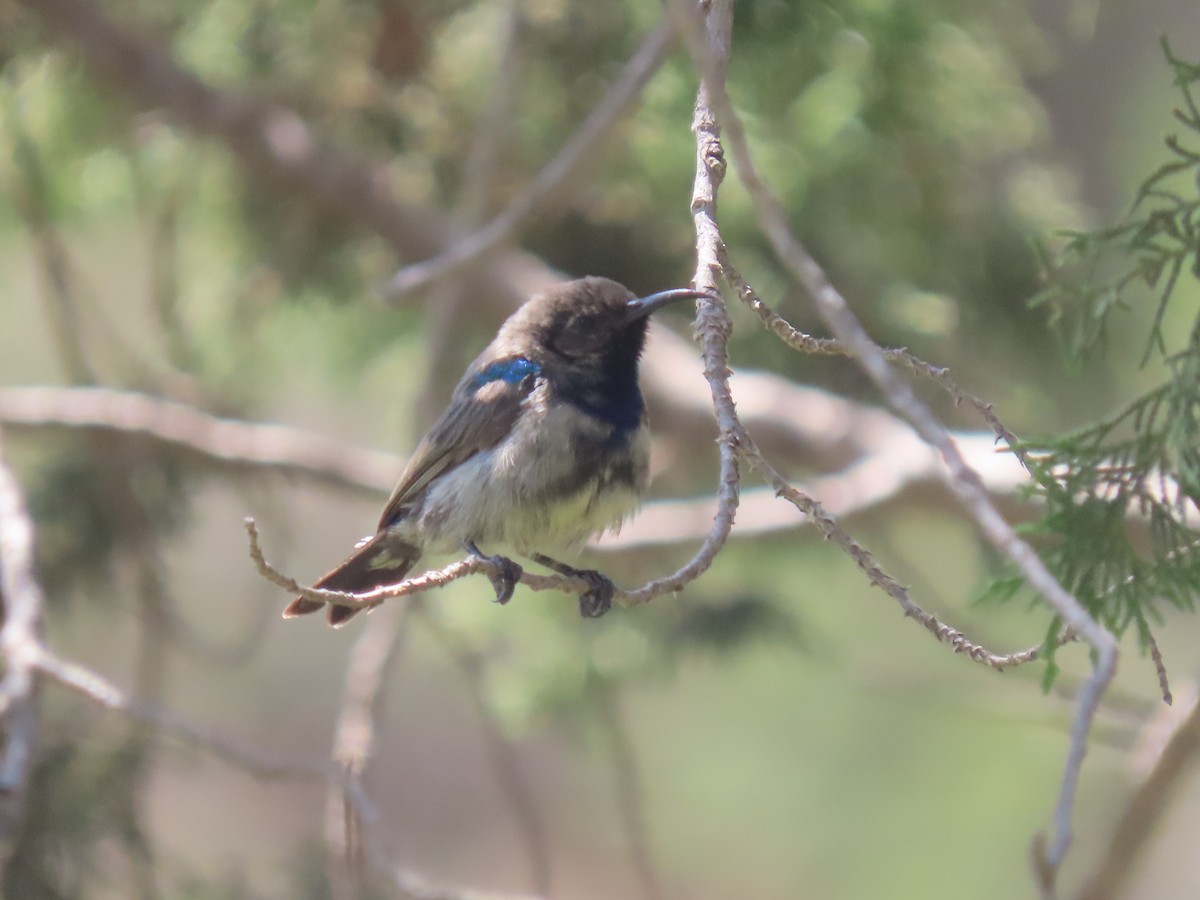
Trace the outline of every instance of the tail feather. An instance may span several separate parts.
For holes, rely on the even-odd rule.
[[[400,583],[420,558],[420,548],[409,544],[399,543],[382,531],[358,547],[353,554],[314,583],[313,588],[356,593],[363,593],[382,586]],[[283,612],[283,618],[292,618],[314,612],[327,604],[300,596],[295,598]],[[335,627],[342,625],[355,615],[360,609],[337,604],[329,604],[328,623]]]

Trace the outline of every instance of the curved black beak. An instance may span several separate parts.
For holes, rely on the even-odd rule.
[[[631,299],[626,306],[629,312],[628,318],[631,322],[649,315],[661,308],[677,301],[687,299],[697,299],[711,295],[707,292],[689,288],[678,288],[659,292],[640,298]]]

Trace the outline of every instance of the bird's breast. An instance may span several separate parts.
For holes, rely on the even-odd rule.
[[[451,550],[468,540],[475,540],[489,553],[488,547],[509,547],[523,553],[548,552],[580,545],[591,535],[618,525],[635,508],[648,480],[649,435],[643,418],[632,430],[615,426],[568,404],[547,402],[547,392],[539,389],[531,395],[508,437],[491,449],[478,453],[431,484],[421,506],[418,525],[427,544]]]

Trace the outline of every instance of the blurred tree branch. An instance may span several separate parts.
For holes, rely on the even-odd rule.
[[[343,759],[322,760],[276,755],[199,724],[172,711],[132,699],[112,683],[85,667],[58,656],[43,643],[42,591],[33,574],[33,526],[23,506],[20,489],[7,467],[0,463],[0,597],[4,604],[4,624],[0,631],[0,649],[6,668],[0,684],[0,718],[5,724],[4,750],[0,765],[0,865],[6,864],[23,822],[23,804],[36,736],[40,675],[70,689],[96,705],[122,713],[157,730],[167,732],[259,778],[315,778],[324,781],[339,792],[366,833],[368,854],[375,869],[388,875],[395,887],[410,896],[430,900],[502,899],[504,895],[432,886],[426,879],[408,870],[395,868],[386,860],[378,833],[378,813],[360,781],[360,768]]]
[[[855,358],[913,430],[885,412],[857,408],[841,425],[840,444],[813,426],[809,408],[793,402],[805,388],[753,373],[731,377],[727,344],[732,325],[723,303],[704,299],[697,310],[696,333],[702,346],[708,397],[675,389],[679,380],[666,364],[667,354],[651,353],[645,371],[649,394],[671,398],[669,413],[718,424],[720,461],[715,500],[703,507],[712,524],[688,534],[704,544],[680,571],[624,595],[627,602],[643,602],[682,586],[704,572],[729,537],[741,497],[741,462],[748,462],[771,486],[857,562],[874,585],[881,587],[940,640],[995,669],[1033,659],[1037,649],[1002,657],[991,653],[921,609],[813,497],[842,489],[850,510],[886,503],[907,486],[935,481],[958,497],[982,533],[1015,563],[1068,625],[1059,637],[1078,633],[1097,651],[1093,676],[1083,688],[1056,814],[1054,838],[1043,859],[1044,891],[1052,894],[1054,876],[1068,846],[1074,792],[1093,714],[1117,661],[1115,640],[1056,582],[1000,516],[992,495],[1000,493],[975,464],[988,454],[947,431],[887,364],[891,361],[938,382],[957,400],[969,401],[1018,455],[1020,448],[988,405],[960,391],[944,372],[897,351],[883,351],[872,342],[829,279],[792,233],[782,207],[755,171],[744,134],[724,88],[733,4],[714,0],[708,10],[707,34],[682,3],[676,6],[703,83],[696,102],[697,169],[692,209],[697,231],[697,286],[713,289],[723,276],[769,330],[797,351],[847,353]],[[97,4],[82,0],[26,0],[24,5],[59,37],[79,48],[96,75],[142,108],[164,108],[182,126],[221,141],[252,178],[305,197],[324,212],[364,226],[383,239],[403,259],[423,259],[449,269],[474,258],[468,284],[481,299],[512,307],[552,273],[517,252],[482,257],[505,240],[536,207],[563,172],[551,165],[494,221],[465,243],[447,216],[397,201],[383,166],[352,157],[319,137],[291,109],[213,88],[181,66],[157,42],[113,23]],[[347,489],[386,490],[396,463],[393,457],[316,443],[296,430],[223,420],[177,405],[91,392],[84,407],[56,420],[34,411],[25,422],[29,427],[79,427],[144,435],[228,465],[259,465],[312,476]],[[734,268],[717,226],[716,197],[725,169],[722,127],[767,237],[781,262],[810,293],[839,343],[816,341],[767,308]],[[765,437],[767,425],[798,443],[813,435],[810,445],[830,454],[850,446],[854,452],[806,494],[774,465]],[[352,601],[365,605],[444,583],[480,569],[467,561]],[[773,386],[787,415],[764,411],[761,448],[752,411],[761,394],[747,389],[740,416],[733,400],[744,383]],[[347,602],[347,594],[309,591],[267,566],[251,530],[252,552],[261,569],[292,591]],[[67,684],[73,670],[43,650],[38,667]],[[534,588],[568,588],[570,579],[525,577]],[[41,403],[77,400],[43,393]],[[96,416],[95,407],[116,400],[109,412]],[[100,703],[103,689],[89,695]]]
[[[3,748],[0,757],[0,871],[6,869],[15,850],[24,824],[24,807],[36,741],[39,716],[36,649],[40,646],[44,629],[44,597],[34,574],[34,531],[18,483],[0,456],[0,597],[4,623],[0,630],[0,655],[3,659],[4,674],[0,684],[0,723],[3,727]]]
[[[1197,756],[1200,752],[1200,703],[1196,703],[1196,689],[1192,684],[1190,702],[1179,710],[1164,708],[1158,719],[1169,719],[1171,727],[1164,741],[1159,748],[1153,765],[1131,794],[1095,869],[1091,872],[1078,896],[1078,900],[1115,900],[1126,895],[1126,889],[1135,867],[1156,831],[1155,826],[1163,817],[1178,792],[1182,778],[1193,771]],[[1154,727],[1157,720],[1152,720],[1150,728]]]
[[[192,456],[200,464],[234,468],[265,468],[372,497],[388,494],[404,459],[397,455],[355,447],[300,428],[217,417],[194,407],[145,394],[104,388],[39,387],[0,387],[0,422],[15,433],[65,430],[112,432],[169,446]],[[885,506],[906,490],[935,488],[928,498],[939,503],[943,472],[937,456],[904,425],[886,413],[813,388],[794,385],[767,373],[737,373],[734,378],[754,385],[747,393],[750,421],[766,421],[794,400],[812,415],[801,433],[792,434],[791,446],[807,446],[810,438],[819,444],[813,455],[830,456],[830,444],[850,460],[841,470],[812,480],[809,492],[823,497],[835,515],[851,515]],[[612,549],[702,539],[701,512],[716,501],[700,499],[651,502],[617,534],[602,537],[597,546]],[[992,436],[982,433],[954,432],[955,441],[995,498],[1013,500],[1027,477],[1012,457],[997,450]],[[751,506],[738,520],[737,533],[750,534],[802,527],[804,522],[772,510],[765,498],[750,490]],[[688,516],[675,516],[686,505]],[[773,419],[780,430],[788,423]]]
[[[702,158],[706,152],[700,132],[711,141],[708,166],[698,176],[718,179],[724,175],[724,159],[719,142],[718,120],[726,134],[741,181],[752,198],[760,226],[782,264],[806,290],[829,329],[843,342],[894,408],[943,458],[951,474],[951,487],[986,538],[1013,563],[1075,633],[1088,642],[1095,651],[1093,673],[1081,692],[1055,817],[1055,832],[1037,869],[1043,894],[1053,896],[1055,877],[1070,844],[1075,794],[1090,728],[1103,693],[1115,675],[1118,656],[1117,640],[1059,583],[1028,544],[1019,538],[990,500],[977,474],[970,468],[946,430],[906,382],[899,378],[815,259],[793,235],[781,203],[756,170],[741,123],[724,86],[731,41],[732,0],[713,0],[704,14],[679,0],[671,5],[702,81],[697,117]],[[715,228],[715,204],[710,252],[723,245]],[[893,582],[868,567],[873,584]],[[774,474],[768,475],[781,491],[787,486]],[[697,248],[704,257],[704,233],[698,230],[702,245]],[[820,508],[812,501],[805,503],[812,512]],[[765,461],[760,458],[756,467],[763,471]],[[860,553],[854,556],[864,566]]]
[[[521,764],[515,745],[505,734],[487,700],[487,688],[484,659],[478,651],[442,623],[418,598],[417,610],[422,624],[428,629],[462,675],[476,718],[479,723],[489,764],[498,787],[504,793],[526,854],[530,880],[538,894],[550,895],[551,865],[547,828]]]
[[[402,461],[394,455],[352,447],[303,429],[224,419],[180,403],[144,394],[104,388],[73,388],[31,387],[27,388],[0,388],[0,422],[17,432],[26,429],[80,429],[100,433],[118,433],[157,442],[192,455],[198,462],[236,467],[269,467],[285,474],[295,474],[346,489],[373,495],[389,491]]]
[[[364,777],[374,749],[386,674],[393,664],[405,632],[406,620],[411,607],[399,604],[388,604],[369,618],[349,655],[331,754],[331,763],[342,768],[352,777],[360,780]],[[343,785],[330,783],[327,797],[324,831],[330,858],[328,869],[334,897],[346,900],[356,897],[362,884],[365,864],[360,810]]]
[[[393,302],[421,289],[479,259],[515,235],[522,226],[536,216],[570,178],[578,174],[587,161],[594,158],[613,133],[615,123],[636,101],[641,90],[665,60],[673,36],[669,21],[662,21],[645,39],[637,52],[603,98],[556,155],[501,212],[480,229],[466,236],[453,239],[446,250],[434,258],[409,265],[395,274],[388,284],[387,294]]]

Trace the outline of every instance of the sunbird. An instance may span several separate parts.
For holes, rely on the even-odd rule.
[[[505,553],[515,552],[557,572],[583,578],[589,586],[579,597],[580,614],[586,618],[602,616],[611,606],[614,584],[600,572],[565,565],[544,553],[576,550],[592,535],[620,525],[646,491],[649,469],[649,429],[637,374],[650,314],[672,303],[708,296],[692,288],[671,289],[639,298],[622,285],[607,278],[589,277],[560,284],[532,298],[511,315],[458,382],[447,408],[416,447],[380,517],[375,536],[363,539],[347,559],[313,584],[315,588],[361,593],[402,581],[426,553],[451,553],[461,549],[486,561],[501,604],[509,600],[523,569]],[[285,619],[315,611],[327,604],[297,596],[283,613]],[[329,603],[328,624],[342,626],[359,609]]]

